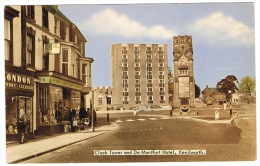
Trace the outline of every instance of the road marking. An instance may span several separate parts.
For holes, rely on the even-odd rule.
[[[114,122],[119,122],[119,123],[123,121],[120,120],[118,120]]]
[[[157,120],[157,118],[149,118],[147,119],[153,120]]]
[[[162,117],[164,118],[160,118],[163,119],[171,119],[168,117]]]
[[[127,119],[126,121],[130,121],[128,122],[135,121],[131,119]]]
[[[145,121],[147,119],[136,119],[140,121]]]
[[[160,127],[160,130],[162,130],[162,127]]]
[[[135,130],[136,133],[138,130]]]

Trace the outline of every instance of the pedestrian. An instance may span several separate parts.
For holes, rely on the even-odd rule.
[[[69,119],[71,127],[71,131],[74,132],[75,132],[75,127],[73,125],[73,121],[76,120],[76,116],[75,118],[76,114],[76,110],[74,109],[70,109],[69,115]]]
[[[20,109],[19,112],[18,123],[17,121],[18,125],[17,123],[18,128],[19,142],[21,144],[25,142],[27,142],[26,131],[26,114],[24,110],[25,109]]]
[[[82,105],[79,112],[79,114],[80,122],[83,118],[87,118],[87,111],[86,110]]]
[[[97,117],[96,112],[93,108],[93,123],[95,127],[97,124]],[[92,109],[90,109],[90,113],[89,118],[90,122],[90,126],[92,126]]]
[[[97,117],[95,109],[93,113],[94,122],[94,126],[98,125],[97,124]]]

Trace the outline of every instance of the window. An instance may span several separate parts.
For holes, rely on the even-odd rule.
[[[100,97],[98,99],[98,104],[101,105],[102,105],[102,101],[103,99],[104,98]]]
[[[122,75],[128,75],[128,71],[124,71],[123,70]]]
[[[48,19],[48,11],[44,8],[42,8],[42,26],[48,28],[49,28]]]
[[[182,75],[187,75],[188,74],[188,70],[179,70],[179,74]]]
[[[63,49],[62,52],[62,73],[68,75],[68,50],[67,49]]]
[[[58,35],[59,37],[60,33],[60,21],[56,18],[55,17],[54,30],[55,35]]]
[[[10,50],[11,44],[11,21],[6,19],[4,21],[5,30],[4,28],[5,34],[4,33],[5,41],[5,59],[6,61],[10,61],[11,59],[10,51],[11,49]]]
[[[147,100],[148,98],[148,103],[153,103],[153,96],[148,96],[148,97]]]
[[[30,5],[26,7],[26,16],[32,19],[34,19],[34,6]]]
[[[49,68],[48,69],[49,65],[49,54],[44,54],[43,57],[43,70],[48,70]],[[57,64],[57,66],[58,66],[58,65]]]
[[[27,65],[31,65],[31,66],[33,65],[34,53],[34,36],[33,36],[29,34],[27,34],[27,42],[26,47],[27,47],[26,51],[27,49],[26,54],[26,63]]]
[[[88,73],[87,66],[88,68],[87,64],[82,64],[82,80],[86,83],[84,84],[88,85],[87,76],[87,71]]]
[[[54,69],[56,72],[60,72],[60,55],[58,54],[53,56],[55,56],[55,64],[57,65],[54,65]]]
[[[43,51],[42,66],[43,70],[48,70],[49,68],[49,54],[46,50],[45,52],[45,45],[48,45],[48,39],[49,38],[45,37],[43,39]]]
[[[152,59],[152,58],[151,54],[147,54],[147,59]]]
[[[165,92],[164,87],[160,87],[160,92],[164,92],[164,90]]]
[[[160,96],[160,103],[165,103],[165,96]]]
[[[68,26],[62,21],[60,21],[60,36],[62,40],[66,40],[67,38],[67,34]]]

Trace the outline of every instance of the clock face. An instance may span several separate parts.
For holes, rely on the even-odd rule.
[[[181,66],[182,65],[186,65],[187,64],[187,60],[185,58],[181,58],[180,61]]]

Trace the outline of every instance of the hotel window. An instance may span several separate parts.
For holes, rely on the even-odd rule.
[[[33,47],[35,47],[34,43],[35,39],[34,41],[34,36],[29,34],[27,34],[27,42],[26,47],[27,47],[26,51],[27,49],[26,54],[26,64],[30,66],[34,67],[35,52],[35,48]]]
[[[68,50],[66,49],[62,49],[62,73],[68,75]]]
[[[148,99],[148,103],[153,103],[153,96],[148,96],[147,99]]]
[[[165,103],[165,96],[160,96],[160,103]]]
[[[128,96],[124,96],[123,99],[123,104],[128,104],[129,102],[128,103],[129,97]]]
[[[135,59],[140,59],[140,55],[138,54],[136,54],[134,55]]]
[[[159,58],[162,58],[160,56],[162,55],[163,58],[163,47],[159,47],[159,52],[158,50]]]
[[[146,52],[147,55],[148,53],[151,57],[150,53],[151,55],[152,51],[151,47],[147,47]]]
[[[44,8],[42,8],[42,26],[46,28],[49,28],[48,17],[48,11]]]
[[[135,54],[139,54],[139,47],[135,47],[134,46]]]
[[[152,59],[152,58],[151,54],[147,54],[147,59]]]
[[[164,67],[159,67],[159,71],[164,71]]]
[[[165,88],[164,87],[160,87],[159,91],[160,89],[160,92],[164,92],[165,90]]]
[[[125,54],[127,54],[127,47],[122,47],[122,52],[123,56]]]
[[[135,63],[135,67],[140,67],[140,63]]]
[[[26,6],[26,16],[32,19],[36,18],[34,16],[34,6],[30,5],[28,6]]]
[[[12,57],[11,59],[11,52],[10,54],[11,48],[11,21],[6,19],[4,20],[4,24],[5,30],[4,28],[5,35],[4,33],[5,41],[5,60],[7,61],[11,61]]]
[[[128,71],[124,71],[123,70],[122,75],[128,75]]]

